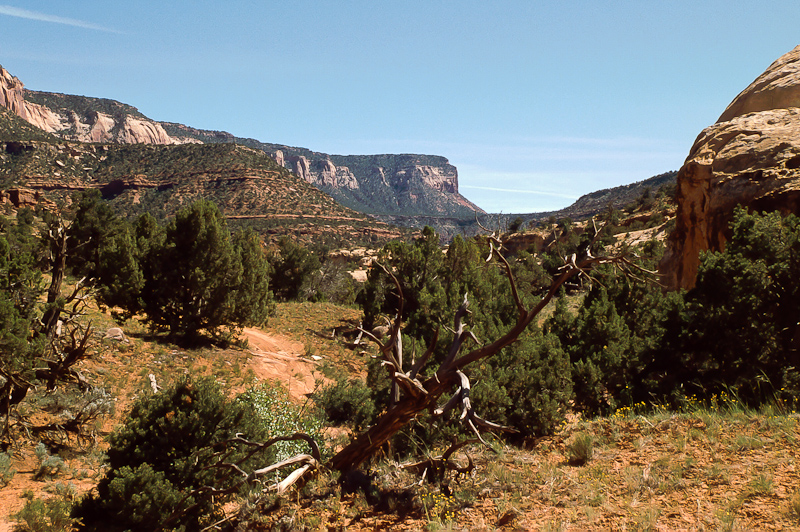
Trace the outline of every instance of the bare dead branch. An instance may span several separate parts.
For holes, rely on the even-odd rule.
[[[520,315],[520,316],[525,313],[525,309],[518,292],[516,284],[510,264],[508,262],[502,254],[498,252],[496,255],[498,259],[502,263],[506,273],[506,275],[509,280],[513,298],[516,306]]]
[[[434,335],[427,349],[420,359],[415,362],[412,367],[408,374],[409,378],[416,379],[417,375],[419,371],[424,365],[433,353],[437,344],[440,330],[438,326],[434,333]]]
[[[449,352],[443,364],[443,366],[451,363],[460,350],[463,343],[466,339],[463,332],[464,331],[463,318],[470,313],[468,307],[469,306],[468,295],[465,293],[463,301],[456,313],[454,319],[454,329],[453,331],[454,339]]]
[[[218,470],[223,472],[223,477],[216,479],[216,485],[229,485],[224,488],[208,485],[197,488],[187,492],[170,515],[159,526],[157,530],[167,529],[177,519],[196,508],[204,501],[216,496],[238,493],[246,483],[251,485],[259,481],[260,477],[283,468],[302,463],[303,465],[291,473],[283,480],[267,488],[282,493],[302,479],[306,473],[320,467],[321,457],[318,445],[312,437],[304,433],[295,433],[291,435],[274,437],[264,442],[257,442],[246,439],[240,434],[196,451],[196,457],[210,449],[222,449],[211,454],[212,463],[204,467],[203,470]],[[311,454],[301,454],[281,462],[248,472],[242,469],[242,464],[258,453],[266,450],[280,441],[304,440],[311,449]],[[250,447],[250,451],[236,462],[226,462],[239,445]],[[192,498],[196,499],[194,504],[184,508],[184,504]],[[240,477],[238,481],[228,484],[232,476]]]
[[[442,416],[454,408],[454,407],[461,402],[461,389],[459,388],[451,397],[443,407],[435,409],[433,412],[434,416],[438,417]]]
[[[292,486],[307,472],[312,468],[312,464],[307,464],[294,471],[283,480],[275,485],[274,488],[280,494],[284,493],[288,488]]]
[[[451,460],[451,456],[467,445],[480,442],[476,437],[458,442],[453,443],[442,455],[435,457],[431,457],[425,460],[400,465],[400,469],[409,470],[421,475],[420,483],[424,481],[425,477],[431,472],[431,478],[435,480],[440,479],[446,471],[452,471],[457,474],[466,475],[472,472],[475,467],[471,457],[465,453],[468,462],[466,466],[460,466],[455,462]]]
[[[418,380],[409,378],[406,374],[399,372],[395,372],[392,376],[393,381],[409,395],[414,397],[427,395],[427,391]]]
[[[499,251],[500,247],[494,234],[489,237],[490,252],[501,264],[508,280],[518,313],[516,322],[500,337],[489,343],[462,354],[465,339],[475,337],[464,330],[462,321],[467,312],[468,302],[467,297],[456,314],[451,347],[446,358],[433,375],[419,383],[416,378],[424,364],[416,363],[412,369],[414,377],[403,373],[398,359],[387,365],[392,371],[393,383],[400,389],[401,383],[405,395],[397,398],[375,424],[335,455],[329,464],[334,470],[345,471],[355,468],[370,456],[419,413],[427,409],[435,416],[441,416],[460,404],[462,409],[460,418],[475,434],[479,441],[488,445],[481,435],[481,431],[511,431],[514,430],[485,420],[476,415],[469,397],[470,383],[463,369],[471,364],[494,355],[517,340],[536,317],[550,302],[564,284],[577,276],[596,282],[588,272],[597,265],[608,264],[630,277],[653,274],[634,264],[625,254],[595,257],[591,252],[591,248],[597,241],[601,232],[595,225],[595,233],[584,256],[579,258],[576,254],[565,259],[564,265],[539,302],[530,309],[525,306],[518,291],[511,266]],[[442,408],[435,407],[442,395],[451,393],[454,386],[458,388]],[[391,340],[381,349],[385,360],[390,360],[386,353],[392,344]],[[382,269],[393,278],[396,288],[400,290],[399,281],[381,264]],[[399,315],[393,327],[393,334],[399,333]],[[424,395],[417,384],[427,391]],[[426,361],[430,355],[423,356]],[[404,374],[408,379],[398,376]]]

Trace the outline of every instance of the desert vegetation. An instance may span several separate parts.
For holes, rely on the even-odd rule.
[[[21,209],[0,224],[3,452],[0,456],[0,483],[14,482],[16,457],[27,453],[35,463],[35,478],[51,491],[29,495],[16,517],[19,530],[103,530],[300,529],[380,527],[445,529],[473,525],[487,529],[516,526],[650,529],[689,513],[697,527],[735,529],[736,523],[798,523],[797,476],[785,465],[796,456],[798,380],[796,342],[800,310],[795,293],[800,226],[797,217],[737,210],[725,252],[703,254],[696,287],[688,292],[663,292],[653,272],[663,247],[657,240],[630,248],[618,242],[620,216],[609,210],[605,224],[557,220],[546,230],[554,236],[544,248],[504,252],[500,235],[456,239],[444,250],[435,231],[427,227],[414,241],[393,241],[380,250],[363,287],[347,284],[326,257],[287,237],[268,247],[252,231],[232,231],[214,203],[198,200],[165,223],[145,214],[131,221],[119,217],[95,194],[83,194],[62,214]],[[300,404],[276,382],[259,382],[242,369],[242,328],[267,324],[303,336],[308,357],[317,356],[317,388]],[[112,380],[91,361],[104,357],[142,356],[144,349],[163,367]],[[116,323],[137,336],[127,343],[102,338],[92,331]],[[92,469],[92,481],[81,492],[60,479]],[[345,328],[326,316],[348,311]],[[306,321],[315,308],[325,309],[319,324]],[[696,510],[684,507],[690,497],[702,498]],[[713,493],[712,486],[724,486],[734,497]]]

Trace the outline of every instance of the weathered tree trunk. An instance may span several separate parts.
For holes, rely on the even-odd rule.
[[[65,274],[67,253],[67,243],[68,237],[66,228],[59,218],[53,225],[48,233],[48,240],[50,245],[51,257],[51,282],[48,290],[47,301],[48,307],[43,316],[42,321],[42,333],[50,339],[60,317],[61,309],[57,303],[59,297],[61,293],[61,288]]]
[[[633,272],[653,274],[632,263],[625,256],[593,257],[589,251],[600,233],[597,229],[595,238],[590,244],[585,257],[578,261],[575,254],[566,258],[561,275],[554,279],[547,292],[534,308],[527,310],[520,299],[510,265],[494,246],[500,242],[490,237],[492,255],[496,255],[504,267],[518,311],[517,321],[511,329],[495,341],[459,356],[463,343],[472,336],[470,332],[465,332],[461,321],[467,313],[467,297],[455,316],[454,339],[447,357],[433,376],[421,383],[417,378],[418,373],[433,351],[436,339],[431,344],[427,352],[407,372],[402,369],[402,346],[398,339],[400,335],[403,296],[399,282],[387,269],[382,268],[392,278],[399,293],[400,308],[391,329],[391,335],[387,342],[382,343],[371,333],[363,332],[380,346],[380,350],[393,382],[392,401],[388,410],[378,418],[377,422],[334,456],[328,464],[330,468],[344,472],[358,467],[419,414],[428,409],[434,409],[442,395],[457,387],[457,391],[443,409],[433,412],[440,416],[460,403],[462,410],[461,417],[481,439],[478,428],[507,429],[482,420],[475,414],[469,399],[470,382],[461,369],[474,362],[494,355],[515,341],[552,299],[563,284],[576,275],[582,275],[588,278],[587,270],[596,264],[612,264],[630,277],[636,277]]]
[[[348,471],[356,468],[375,453],[399,431],[405,426],[418,414],[428,407],[429,401],[422,397],[417,399],[413,398],[406,398],[397,403],[378,419],[377,423],[359,436],[334,456],[329,463],[329,468],[340,471]]]

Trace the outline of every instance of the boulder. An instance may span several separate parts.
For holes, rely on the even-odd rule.
[[[114,327],[107,330],[105,334],[104,339],[108,339],[123,342],[128,342],[128,340],[121,328]]]
[[[777,210],[783,213],[800,213],[800,45],[775,62],[730,104],[717,122],[700,133],[677,177],[677,200],[676,225],[667,242],[667,248],[659,267],[663,282],[669,289],[690,288],[694,286],[702,250],[723,251],[730,235],[729,226],[735,207],[740,204],[756,212]]]

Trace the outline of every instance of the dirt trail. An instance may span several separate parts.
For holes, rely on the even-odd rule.
[[[323,378],[319,368],[320,361],[304,355],[305,347],[302,343],[280,335],[271,335],[257,329],[247,328],[243,331],[247,339],[253,356],[248,363],[248,367],[253,370],[259,380],[272,380],[276,379],[283,383],[292,398],[298,401],[304,401],[309,393],[313,392],[317,378]]]

